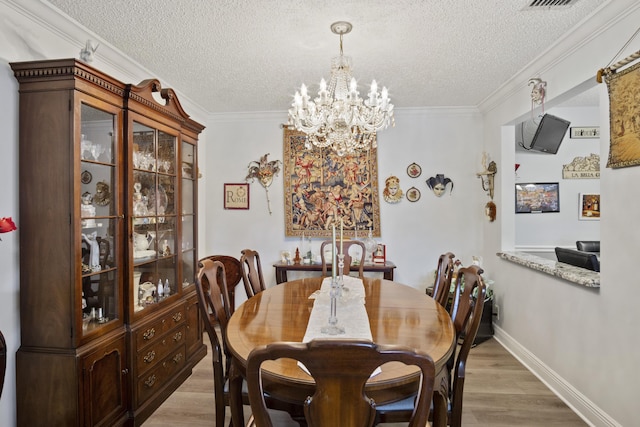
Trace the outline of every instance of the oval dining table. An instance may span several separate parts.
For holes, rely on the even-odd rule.
[[[365,278],[363,282],[365,291],[365,306],[369,320],[372,338],[376,344],[405,346],[430,355],[436,366],[436,380],[434,384],[434,404],[433,425],[446,426],[447,400],[449,381],[447,362],[455,348],[455,330],[448,312],[430,297],[417,289],[385,279]],[[315,277],[286,282],[262,291],[249,299],[235,310],[227,325],[227,340],[232,359],[230,378],[230,406],[234,425],[244,425],[242,406],[241,390],[249,353],[256,347],[276,342],[302,342],[314,301],[310,296],[321,287],[323,277]],[[302,405],[306,397],[314,393],[314,380],[291,359],[281,359],[264,363],[262,367],[262,379],[266,392],[273,397],[288,402]],[[366,384],[365,393],[379,405],[394,402],[410,396],[416,392],[420,373],[416,367],[395,362],[382,365],[380,373],[372,377]],[[341,338],[334,335],[326,338]],[[340,322],[339,310],[336,316]]]

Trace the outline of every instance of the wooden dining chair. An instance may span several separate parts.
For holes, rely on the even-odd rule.
[[[241,256],[240,260],[242,269],[242,276],[247,298],[249,298],[266,289],[261,266],[260,257],[258,252],[250,249],[245,249],[241,251]]]
[[[458,345],[447,365],[448,366],[449,388],[447,419],[448,425],[452,427],[461,427],[463,396],[467,359],[476,338],[482,316],[486,294],[486,286],[483,281],[481,275],[484,271],[479,267],[474,265],[459,269],[455,284],[453,299],[450,312],[456,333]],[[405,422],[409,419],[411,406],[415,397],[410,397],[403,400],[386,405],[378,406],[377,411],[377,422]]]
[[[230,406],[229,383],[229,374],[232,357],[227,346],[227,326],[230,315],[229,305],[224,302],[228,300],[227,291],[228,287],[226,281],[227,275],[222,261],[216,261],[206,258],[199,261],[199,269],[196,278],[196,289],[200,310],[205,328],[211,344],[214,379],[214,392],[216,427],[224,427],[226,407]],[[265,398],[268,402],[269,410],[290,412],[298,417],[302,416],[301,406],[277,400],[267,395]],[[245,381],[242,387],[242,405],[250,405]],[[244,421],[240,420],[239,425]]]
[[[261,372],[262,362],[284,358],[291,358],[302,363],[316,383],[315,394],[306,398],[304,406],[304,416],[309,427],[332,426],[368,427],[374,424],[376,415],[375,402],[365,394],[365,385],[376,368],[385,363],[395,361],[417,366],[421,371],[421,378],[416,403],[410,418],[409,426],[426,426],[428,417],[429,408],[434,386],[435,368],[433,360],[429,355],[415,352],[407,348],[379,345],[366,340],[324,339],[301,343],[279,342],[255,348],[249,355],[247,363],[247,379],[250,403],[256,427],[271,427],[275,425],[267,413],[263,396],[263,386]]]
[[[224,301],[229,308],[229,314],[231,315],[235,310],[235,289],[242,279],[242,266],[239,259],[232,256],[224,255],[213,255],[203,258],[199,261],[201,262],[206,259],[209,259],[213,261],[219,261],[223,264],[224,268],[226,282],[228,301]],[[217,282],[222,283],[220,279]],[[222,297],[225,297],[224,292]]]
[[[196,279],[196,288],[199,305],[205,329],[210,340],[212,355],[216,427],[224,427],[225,419],[225,408],[229,405],[228,378],[231,358],[226,347],[226,331],[229,315],[228,306],[225,302],[229,297],[222,297],[227,291],[226,276],[223,262],[204,259],[199,262],[199,269]],[[220,328],[215,328],[217,323]]]
[[[448,252],[439,257],[432,293],[432,297],[442,306],[446,308],[448,303],[454,267],[454,262],[455,254]]]
[[[344,265],[344,274],[347,275],[352,271],[358,271],[359,278],[364,279],[364,267],[366,251],[364,243],[357,240],[348,240],[343,241]],[[320,249],[321,260],[322,264],[322,272],[323,276],[329,275],[328,270],[328,265],[331,261],[325,254],[325,249],[328,253],[330,251],[326,247],[331,248],[332,240],[327,240],[322,242]],[[357,262],[354,266],[354,260],[350,253],[351,246],[359,246],[360,258],[355,260]],[[340,243],[337,243],[336,254],[336,261],[337,259],[337,254],[340,249]]]
[[[0,396],[1,398],[4,383],[6,367],[7,349],[6,342],[4,336],[0,330]]]

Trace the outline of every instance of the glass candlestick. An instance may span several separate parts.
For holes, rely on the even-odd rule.
[[[337,302],[339,291],[337,279],[333,278],[331,283],[330,298],[330,316],[328,321],[328,325],[321,327],[321,333],[329,335],[337,335],[346,333],[343,327],[338,324],[337,313]]]
[[[338,282],[339,296],[342,296],[342,293],[349,290],[344,285],[344,259],[345,257],[343,253],[337,255],[338,259]]]

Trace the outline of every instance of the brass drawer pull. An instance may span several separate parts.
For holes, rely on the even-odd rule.
[[[182,314],[183,313],[179,312],[175,314],[174,313],[173,318],[174,322],[179,322],[182,318]]]
[[[183,356],[182,353],[177,353],[173,358],[174,363],[178,363],[182,360]]]
[[[156,381],[156,377],[155,375],[151,375],[145,382],[145,386],[149,388],[153,387]]]
[[[147,353],[147,354],[143,359],[145,363],[149,363],[153,361],[155,358],[156,353],[153,350]]]
[[[181,332],[177,332],[174,336],[173,338],[175,342],[180,341],[182,337],[182,333]]]
[[[145,340],[149,340],[153,338],[155,334],[155,328],[151,328],[151,329],[146,330],[143,335],[143,339]]]

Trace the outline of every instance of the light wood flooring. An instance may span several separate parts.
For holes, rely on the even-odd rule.
[[[472,349],[469,357],[464,394],[463,417],[463,427],[561,427],[587,426],[582,420],[494,339],[490,339]],[[142,427],[168,427],[215,426],[211,353],[209,348],[207,356],[196,366],[190,378],[144,423]],[[386,427],[399,426],[407,424],[380,424]],[[206,335],[204,341],[209,344]]]

